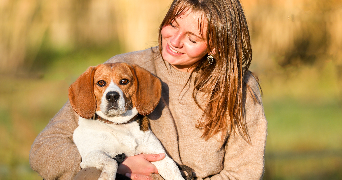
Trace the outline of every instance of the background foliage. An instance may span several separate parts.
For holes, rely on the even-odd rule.
[[[41,179],[38,174],[31,170],[28,161],[29,148],[37,135],[67,100],[67,87],[89,66],[94,66],[105,61],[116,54],[143,49],[157,45],[158,27],[172,0],[62,0],[56,1],[34,0],[0,0],[0,175],[0,179]],[[241,0],[248,20],[252,40],[253,54],[253,62],[251,68],[259,77],[263,92],[263,101],[268,124],[268,137],[266,151],[266,169],[264,179],[342,179],[342,114],[341,110],[342,80],[342,0],[288,0],[284,1],[268,0]]]

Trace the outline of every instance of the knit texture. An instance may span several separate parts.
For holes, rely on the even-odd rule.
[[[247,91],[245,107],[247,127],[251,142],[249,145],[238,133],[232,134],[224,147],[221,147],[220,134],[213,137],[206,141],[201,137],[203,132],[196,127],[203,113],[192,98],[193,79],[187,84],[190,74],[186,72],[180,72],[175,69],[166,62],[164,62],[158,52],[157,47],[145,50],[115,56],[106,62],[124,62],[138,65],[144,68],[161,79],[162,83],[162,97],[156,109],[149,115],[151,129],[161,142],[169,155],[174,161],[180,165],[185,165],[193,169],[197,179],[261,179],[264,169],[264,154],[266,141],[267,127],[267,122],[264,113],[258,83],[250,73],[246,73],[244,80],[251,88]],[[79,165],[81,158],[76,147],[72,141],[72,136],[73,132],[78,125],[78,116],[73,111],[68,101],[66,104],[49,123],[45,129],[40,133],[34,142],[30,154],[30,162],[32,169],[36,171],[45,179],[71,179],[77,174],[80,169]],[[201,100],[201,106],[206,103],[204,94],[199,94],[198,98]],[[252,93],[256,96],[256,100],[252,97]]]

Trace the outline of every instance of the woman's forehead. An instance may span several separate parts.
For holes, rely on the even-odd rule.
[[[177,19],[183,19],[188,17],[192,17],[190,18],[195,21],[193,22],[198,25],[197,26],[197,27],[201,36],[205,35],[205,33],[204,33],[207,29],[207,20],[204,15],[204,12],[200,11],[195,11],[191,9],[186,9],[184,10],[176,16],[175,17],[173,20],[177,21]]]

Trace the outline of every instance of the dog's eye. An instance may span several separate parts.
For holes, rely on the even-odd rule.
[[[106,85],[106,81],[102,80],[99,80],[97,83],[98,86],[102,87]]]
[[[121,81],[120,79],[120,84],[123,85],[127,85],[129,82],[129,80],[127,79],[122,79]]]

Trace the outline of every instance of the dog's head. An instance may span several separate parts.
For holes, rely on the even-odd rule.
[[[101,113],[102,118],[121,116],[131,110],[136,109],[140,115],[147,115],[151,113],[157,105],[161,96],[161,83],[159,79],[144,69],[136,65],[131,65],[124,63],[108,63],[106,64],[101,64],[95,67],[90,67],[69,87],[69,100],[75,112],[82,117],[88,119],[92,118],[97,113]]]

